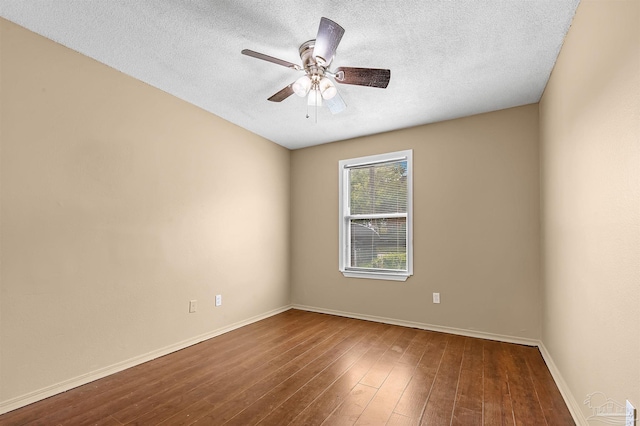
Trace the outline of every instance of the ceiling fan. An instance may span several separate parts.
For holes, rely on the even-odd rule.
[[[298,71],[302,71],[306,74],[267,99],[273,102],[280,102],[287,98],[294,93],[301,97],[307,96],[308,105],[317,107],[322,105],[323,99],[332,114],[336,114],[344,110],[346,105],[333,83],[328,77],[332,78],[338,83],[383,88],[387,88],[390,78],[390,69],[382,69],[346,67],[339,67],[329,71],[329,67],[334,57],[336,50],[345,30],[337,23],[322,16],[316,39],[307,41],[300,46],[299,50],[302,66],[248,49],[241,50],[242,54],[277,64]]]

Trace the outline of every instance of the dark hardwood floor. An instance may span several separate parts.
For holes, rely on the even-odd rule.
[[[0,416],[0,425],[186,425],[195,423],[207,425],[417,425],[574,425],[571,416],[537,348],[478,339],[295,310],[290,310],[278,315]]]

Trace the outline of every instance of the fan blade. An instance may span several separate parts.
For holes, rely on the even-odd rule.
[[[350,67],[338,67],[334,72],[336,81],[340,83],[382,88],[386,88],[389,84],[391,71],[387,69],[359,68]]]
[[[293,84],[294,83],[292,83],[270,97],[268,100],[274,102],[280,102],[292,95],[294,92],[292,88]]]
[[[313,55],[320,66],[327,66],[332,61],[339,43],[345,31],[341,26],[328,18],[322,17],[316,38]]]
[[[296,64],[291,63],[287,61],[283,60],[264,54],[247,49],[241,51],[242,54],[270,62],[290,68],[296,70],[300,70],[303,68]]]
[[[330,99],[324,101],[326,104],[331,113],[335,115],[343,111],[346,107],[346,105],[344,101],[341,97],[339,93],[336,93],[334,97]]]

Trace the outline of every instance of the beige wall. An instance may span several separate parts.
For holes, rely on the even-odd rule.
[[[269,312],[289,304],[289,151],[171,96],[6,21],[0,19],[1,49],[1,253],[0,404],[63,382]],[[196,314],[188,314],[188,300],[197,299],[200,307]],[[214,294],[223,294],[223,307],[214,308]]]
[[[289,301],[314,308],[525,339],[541,338],[574,408],[586,418],[591,412],[581,403],[589,393],[600,391],[619,402],[627,398],[640,407],[640,267],[640,13],[638,0],[582,0],[540,106],[529,106],[294,151],[289,151],[131,78],[0,19],[0,403],[166,348],[286,306]],[[344,278],[338,271],[338,160],[404,149],[414,149],[414,276],[404,283]],[[199,300],[199,312],[187,314],[189,299]],[[214,294],[223,294],[224,306],[213,308]],[[441,292],[442,304],[431,304],[431,292]]]
[[[538,113],[537,104],[492,113],[293,151],[291,167],[292,213],[292,303],[323,309],[522,338],[537,339],[540,333],[539,266],[539,202]],[[414,275],[404,282],[344,278],[338,270],[338,160],[406,149],[414,150]],[[432,292],[440,292],[442,304],[432,303]]]
[[[542,339],[584,417],[593,414],[583,403],[589,393],[600,392],[623,404],[627,398],[640,409],[640,3],[636,0],[620,1],[582,0],[540,104],[542,178],[543,266]]]

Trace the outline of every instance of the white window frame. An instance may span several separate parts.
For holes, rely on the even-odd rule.
[[[400,151],[356,158],[339,161],[339,269],[345,277],[403,281],[413,274],[413,195],[412,150]],[[407,271],[392,271],[356,270],[348,268],[350,254],[351,228],[348,221],[356,216],[350,216],[349,205],[350,196],[349,191],[349,170],[354,167],[360,167],[380,163],[396,161],[407,160],[407,214],[401,213],[377,215],[358,215],[357,218],[406,217],[407,249]]]

